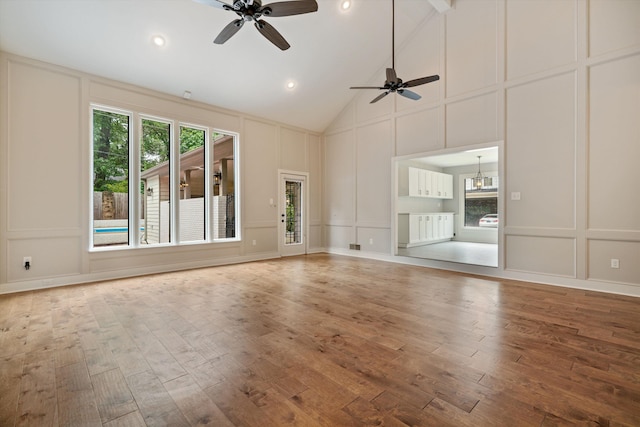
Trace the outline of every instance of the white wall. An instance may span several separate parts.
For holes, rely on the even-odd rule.
[[[310,205],[310,222],[309,251],[322,250],[321,215],[321,148],[320,135],[307,131],[186,100],[0,52],[0,293],[140,274],[267,258],[279,256],[277,242],[278,214],[270,202],[278,197],[278,168],[309,173]],[[141,113],[209,126],[238,134],[239,142],[241,230],[242,241],[193,245],[116,250],[89,251],[91,191],[90,184],[90,103],[106,105]],[[32,256],[31,270],[26,271],[22,266],[23,256]]]
[[[438,73],[442,80],[415,89],[423,98],[416,103],[398,96],[389,96],[372,106],[368,103],[375,94],[363,90],[324,133],[325,172],[325,236],[330,251],[555,284],[629,294],[640,295],[640,192],[635,188],[640,179],[640,2],[624,0],[455,0],[454,9],[430,19],[417,34],[400,49],[396,63],[397,74],[405,80]],[[500,173],[504,199],[503,228],[498,236],[501,247],[500,268],[464,267],[438,262],[393,258],[394,221],[376,217],[377,233],[392,238],[385,250],[371,249],[363,238],[370,225],[357,212],[362,205],[380,212],[391,212],[388,195],[396,178],[387,175],[387,188],[380,188],[379,174],[386,173],[393,158],[486,144],[502,140]],[[348,251],[348,243],[361,243],[361,252]],[[377,84],[385,78],[383,68],[370,83]],[[610,259],[620,259],[620,269],[610,269]],[[521,200],[510,200],[510,192],[521,192]],[[364,144],[359,136],[368,134],[369,144]]]

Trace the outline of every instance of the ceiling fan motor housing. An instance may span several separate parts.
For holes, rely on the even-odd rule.
[[[261,34],[276,46],[282,50],[287,50],[290,46],[284,37],[269,23],[261,19],[264,16],[280,17],[303,14],[318,11],[318,5],[316,0],[307,0],[285,1],[268,4],[263,7],[262,0],[235,0],[230,4],[226,3],[222,0],[194,0],[194,1],[225,10],[233,12],[240,17],[227,25],[219,34],[214,41],[215,44],[223,44],[230,38],[239,31],[245,22],[254,21],[256,27]]]

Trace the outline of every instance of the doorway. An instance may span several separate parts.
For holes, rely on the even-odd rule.
[[[440,152],[396,158],[397,186],[395,210],[397,218],[397,240],[394,255],[469,264],[488,267],[500,267],[500,235],[502,227],[502,204],[500,198],[500,162],[501,142],[482,146],[470,147],[463,150],[444,150]]]
[[[280,216],[278,235],[280,256],[287,256],[302,255],[307,253],[307,230],[308,226],[307,215],[307,173],[298,172],[280,171],[279,176],[279,210]]]

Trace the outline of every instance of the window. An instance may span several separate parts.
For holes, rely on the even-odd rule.
[[[171,123],[142,118],[141,123],[140,159],[141,195],[140,199],[141,203],[139,227],[141,244],[171,243],[171,219],[170,204],[171,200],[170,177]]]
[[[180,133],[180,241],[206,241],[206,232],[205,181],[207,165],[205,154],[206,130],[192,127],[180,126]]]
[[[237,139],[234,135],[224,134],[205,126],[181,124],[165,118],[141,117],[135,113],[94,106],[92,110],[93,150],[93,236],[92,247],[142,247],[152,245],[171,245],[185,243],[203,243],[236,238],[236,217],[237,205],[235,198],[237,169],[236,165]],[[135,175],[130,172],[133,158]],[[138,184],[130,182],[130,175]],[[138,125],[132,126],[135,117]],[[137,208],[130,212],[130,205]],[[138,144],[128,143],[137,140]]]
[[[93,114],[93,210],[93,247],[129,245],[128,227],[129,221],[129,164],[130,116],[110,111],[94,109]]]
[[[473,185],[473,178],[464,178],[464,227],[476,227],[485,226],[484,222],[480,225],[480,220],[487,215],[495,215],[491,221],[486,221],[487,224],[492,224],[487,226],[497,228],[498,196],[498,176],[487,176],[482,186],[478,188]]]
[[[213,187],[214,191],[213,204],[213,238],[217,240],[220,239],[228,239],[236,237],[236,219],[237,215],[236,188],[236,146],[235,139],[231,136],[217,133],[213,135]]]

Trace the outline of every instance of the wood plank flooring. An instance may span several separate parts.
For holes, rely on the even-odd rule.
[[[474,276],[377,261],[321,254],[164,274],[0,296],[0,426],[448,426],[547,426],[570,425],[640,426],[640,299]]]

